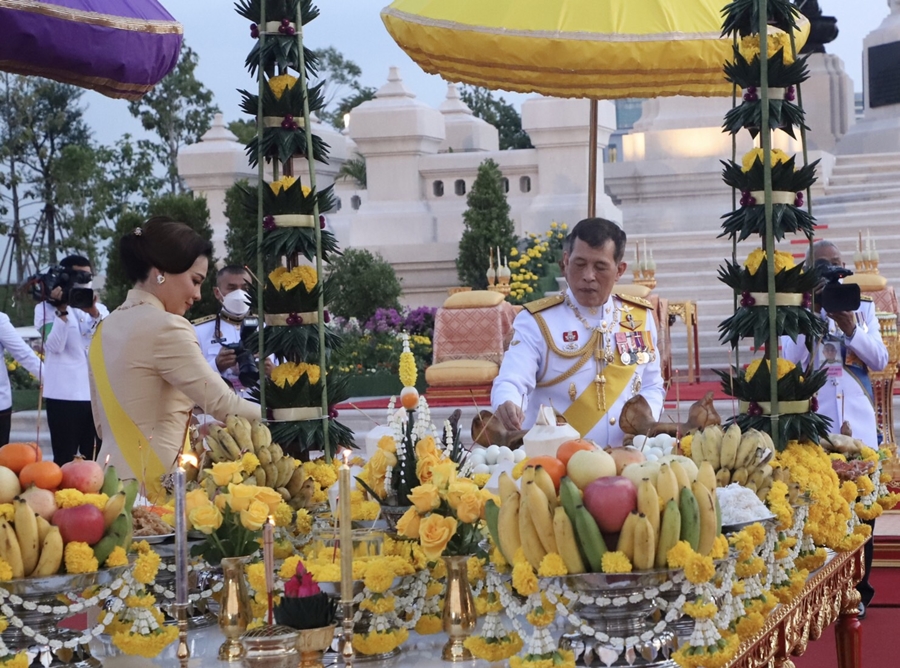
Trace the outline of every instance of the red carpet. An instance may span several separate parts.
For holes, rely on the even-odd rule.
[[[897,608],[898,621],[900,621],[900,568],[884,568],[874,567],[870,577],[870,582],[875,590],[875,595],[871,605],[874,607],[892,607]]]
[[[866,668],[890,668],[899,664],[895,640],[900,612],[897,608],[871,607],[867,613],[866,619],[862,623],[862,665]],[[833,624],[823,634],[819,640],[809,643],[806,653],[800,657],[792,657],[796,668],[838,668],[834,628]],[[880,594],[876,594],[876,601]]]

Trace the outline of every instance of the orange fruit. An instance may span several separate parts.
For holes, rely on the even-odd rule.
[[[35,443],[10,443],[0,447],[0,466],[4,466],[9,469],[18,474],[29,464],[43,460],[40,448]]]
[[[562,477],[566,475],[566,465],[562,463],[559,459],[549,456],[538,456],[528,460],[526,467],[542,467],[550,476],[553,481],[558,492]]]
[[[59,486],[62,481],[63,473],[60,467],[55,463],[51,461],[38,461],[26,465],[19,474],[20,483],[26,488],[32,484],[40,488],[51,491],[55,491]]]
[[[584,450],[593,450],[597,448],[593,443],[584,439],[574,439],[561,444],[557,451],[556,456],[563,464],[567,466],[570,459],[576,452]]]

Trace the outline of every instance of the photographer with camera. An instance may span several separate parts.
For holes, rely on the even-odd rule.
[[[807,266],[819,272],[823,279],[815,295],[814,306],[818,314],[827,321],[827,334],[813,345],[813,368],[827,368],[828,381],[818,392],[818,413],[831,419],[831,433],[841,433],[844,423],[848,423],[854,437],[876,450],[879,444],[873,390],[868,372],[884,370],[888,363],[888,353],[882,339],[874,305],[870,297],[860,296],[859,285],[843,285],[838,280],[854,273],[844,267],[840,251],[831,241],[819,240],[813,244],[811,256],[807,258]],[[871,538],[866,544],[864,553],[866,574],[857,586],[862,598],[861,620],[874,594],[868,578],[873,556],[873,544]],[[805,347],[805,337],[801,335],[795,344],[787,337],[782,337],[782,353],[785,358],[795,363],[808,364],[810,354]]]
[[[99,447],[91,405],[88,352],[97,325],[108,313],[108,309],[98,301],[92,286],[92,267],[87,257],[71,255],[62,260],[59,265],[32,279],[33,291],[36,298],[44,299],[34,307],[34,325],[44,338],[45,367],[43,389],[54,460],[60,466],[72,460],[78,455],[91,460]]]
[[[217,283],[214,293],[222,305],[218,313],[194,321],[195,330],[204,355],[214,370],[218,373],[242,396],[248,397],[249,391],[259,383],[259,370],[254,351],[247,350],[242,343],[243,338],[257,329],[259,320],[249,313],[250,296],[248,292],[250,285],[250,276],[244,267],[229,265],[220,269],[217,274]],[[270,375],[273,365],[272,360],[267,359],[264,366],[266,375]]]

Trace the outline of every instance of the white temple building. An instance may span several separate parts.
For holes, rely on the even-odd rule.
[[[343,162],[359,153],[367,160],[367,188],[342,179],[335,185],[341,208],[326,216],[342,247],[366,247],[390,261],[403,281],[403,301],[411,306],[441,304],[449,287],[457,285],[455,262],[468,193],[481,162],[490,157],[500,165],[517,234],[545,231],[553,220],[572,224],[586,216],[588,183],[588,101],[533,97],[522,103],[522,122],[534,149],[499,151],[497,130],[471,114],[452,83],[438,109],[421,102],[404,84],[396,67],[374,97],[353,110],[344,134],[318,123],[313,128],[330,147],[330,164],[317,167],[318,185],[331,185]],[[617,142],[615,161],[599,165],[597,214],[621,223],[632,241],[646,239],[657,265],[657,292],[671,301],[696,301],[700,318],[701,367],[722,367],[728,363],[727,349],[718,344],[717,324],[732,312],[732,294],[716,278],[717,267],[732,253],[730,240],[718,239],[720,217],[732,209],[732,193],[721,180],[721,161],[731,158],[731,138],[720,129],[731,98],[663,98],[644,101],[641,117]],[[836,241],[850,264],[860,226],[878,239],[882,273],[892,280],[900,268],[900,238],[895,219],[900,200],[900,103],[879,93],[878,80],[870,80],[869,59],[864,57],[865,105],[861,120],[855,120],[853,85],[838,56],[815,53],[808,59],[811,77],[802,90],[810,131],[807,145],[810,160],[820,160],[812,210],[820,225],[819,235]],[[193,192],[208,198],[218,255],[223,255],[225,234],[224,193],[238,178],[256,179],[256,170],[248,167],[243,151],[218,114],[211,130],[196,144],[183,148],[179,156],[179,172]],[[900,0],[888,0],[890,15],[865,39],[864,50],[900,42]],[[615,104],[600,102],[598,147],[602,155],[616,129]],[[686,366],[684,330],[673,327],[673,358],[676,368]],[[740,134],[736,158],[752,147],[747,133]],[[799,256],[806,250],[800,238],[782,244]],[[753,249],[747,241],[737,251],[740,260]],[[799,140],[780,147],[800,154]],[[306,172],[305,160],[296,162],[297,173]]]

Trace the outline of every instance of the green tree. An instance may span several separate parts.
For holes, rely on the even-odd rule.
[[[356,317],[362,324],[373,316],[378,308],[400,308],[399,299],[402,289],[393,267],[378,254],[374,254],[366,249],[348,249],[329,266],[329,276],[337,284],[336,296],[330,305],[330,310],[336,315],[346,318]]]
[[[516,244],[515,226],[509,215],[510,208],[502,184],[502,175],[496,162],[488,158],[479,167],[477,175],[472,187],[467,196],[467,209],[463,215],[464,227],[459,246],[459,254],[456,261],[458,276],[461,284],[476,289],[484,289],[488,286],[486,273],[489,267],[489,254],[493,248],[500,247],[504,252]]]
[[[359,188],[365,189],[367,185],[366,158],[358,152],[355,157],[349,159],[343,163],[337,175],[337,179],[353,181]]]
[[[246,145],[256,137],[257,133],[257,125],[254,120],[240,119],[228,123],[227,129],[235,135],[240,143]]]
[[[460,89],[460,98],[472,111],[475,116],[487,122],[497,128],[499,135],[499,146],[500,150],[533,148],[529,137],[522,127],[521,117],[512,104],[507,102],[501,97],[494,97],[494,93],[490,90],[482,87],[463,85]]]
[[[245,187],[249,184],[247,180],[240,180],[233,185],[225,192],[225,215],[228,222],[225,239],[226,258],[225,263],[229,265],[249,265],[254,272],[256,271],[256,258],[248,252],[248,246],[256,236],[258,223],[256,217],[248,214],[243,204],[243,197],[240,190],[241,186]]]
[[[197,142],[210,127],[212,116],[220,110],[212,103],[213,94],[194,76],[200,57],[183,41],[179,62],[173,71],[141,99],[129,103],[129,111],[134,117],[139,118],[144,129],[156,133],[157,139],[149,144],[158,160],[165,169],[170,193],[184,192],[185,188],[178,175],[177,158],[181,146]]]
[[[111,310],[121,304],[132,286],[125,275],[118,252],[119,241],[123,235],[132,233],[135,228],[142,224],[147,217],[165,216],[188,225],[206,239],[212,240],[212,229],[209,222],[210,215],[206,200],[189,194],[166,194],[150,202],[145,216],[129,210],[119,218],[111,240],[104,294],[105,303]],[[213,293],[215,285],[215,258],[212,259],[206,280],[201,287],[201,301],[196,303],[188,312],[185,317],[192,319],[213,313],[220,307]]]
[[[362,86],[359,80],[362,74],[361,68],[353,61],[348,59],[333,46],[313,51],[319,60],[318,75],[319,80],[328,79],[325,88],[325,108],[317,113],[321,120],[340,130],[344,128],[344,115],[360,104],[373,98],[376,91],[373,87]]]

